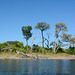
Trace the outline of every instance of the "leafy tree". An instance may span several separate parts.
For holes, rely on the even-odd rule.
[[[31,34],[32,27],[31,26],[23,26],[22,28],[22,32],[25,39],[26,39],[27,45],[27,54],[28,52],[28,42],[29,38],[32,36],[32,32]]]
[[[74,48],[75,48],[75,38],[73,38],[71,34],[66,35],[68,34],[65,33],[62,33],[61,37],[63,42],[69,42],[70,43],[70,47],[72,43]]]
[[[43,53],[44,51],[44,40],[43,31],[49,29],[50,27],[50,25],[45,22],[41,22],[43,23],[38,23],[36,27],[35,25],[35,29],[37,29],[41,30],[42,37],[42,41]]]
[[[60,31],[68,31],[67,26],[62,22],[58,23],[56,23],[55,26],[55,35],[54,48],[54,55],[56,52],[56,41],[59,36]]]

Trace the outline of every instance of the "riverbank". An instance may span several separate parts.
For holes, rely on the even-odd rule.
[[[75,55],[70,55],[62,53],[60,54],[56,54],[44,55],[37,54],[36,56],[36,54],[30,55],[29,56],[31,57],[26,57],[22,55],[18,55],[15,53],[9,54],[11,53],[1,53],[0,55],[0,59],[75,59]]]

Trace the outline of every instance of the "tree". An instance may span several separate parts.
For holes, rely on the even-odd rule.
[[[47,41],[45,42],[46,46],[47,46],[47,48],[49,50],[49,46],[51,46],[49,45],[49,38],[50,38],[50,35],[52,35],[50,33],[47,33],[47,36],[48,38],[44,38],[45,39],[45,41]],[[46,42],[48,42],[46,43]]]
[[[44,40],[43,31],[49,29],[50,27],[50,25],[45,22],[41,22],[43,23],[38,23],[36,27],[35,25],[35,29],[37,29],[41,30],[42,37],[42,41],[43,53],[44,51]]]
[[[33,37],[31,45],[31,55],[32,53],[32,49],[34,41],[37,37],[38,33],[34,35],[33,36]]]
[[[63,42],[69,42],[70,43],[70,46],[68,51],[73,50],[74,47],[74,51],[70,51],[73,52],[73,54],[75,54],[75,38],[74,37],[73,38],[71,34],[62,33],[61,37]],[[71,43],[73,45],[73,48],[71,47]],[[65,44],[64,46],[66,46]],[[69,45],[69,44],[66,44]],[[72,48],[72,49],[71,48]]]
[[[56,41],[59,36],[60,31],[68,31],[67,26],[62,22],[58,23],[56,23],[55,26],[55,35],[54,48],[54,55],[56,52]]]
[[[75,54],[75,38],[73,37],[70,38],[70,43],[72,44],[74,49],[73,50],[73,54]]]
[[[22,28],[22,32],[25,39],[26,39],[27,45],[27,54],[28,52],[28,42],[29,38],[32,36],[32,32],[31,34],[32,27],[31,26],[23,26]]]

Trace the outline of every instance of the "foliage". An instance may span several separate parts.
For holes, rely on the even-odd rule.
[[[25,53],[26,53],[26,50],[23,48],[19,48],[19,51]]]
[[[35,25],[35,29],[37,29],[41,30],[42,36],[42,42],[43,52],[44,50],[44,40],[43,31],[49,29],[50,29],[50,25],[45,22],[41,22],[43,23],[38,23],[36,27]]]
[[[62,31],[68,31],[67,26],[62,22],[58,23],[56,23],[55,26],[55,38],[56,36],[54,43],[54,54],[56,53],[56,49],[57,45],[56,47],[56,41],[59,36],[59,32]]]
[[[59,48],[56,53],[65,53],[65,50],[64,49],[59,47]]]
[[[63,42],[70,42],[70,40],[72,36],[71,34],[61,33],[63,34],[59,36],[61,37]]]
[[[38,52],[39,50],[37,49],[39,49],[38,45],[33,44],[33,48],[32,46],[33,52]]]
[[[15,45],[20,42],[18,41],[7,41],[8,45]]]
[[[42,47],[41,47],[37,45],[33,44],[33,48],[32,46],[33,52],[37,52],[42,53]]]
[[[71,54],[75,55],[75,38],[71,36],[73,35],[64,33],[64,31],[68,31],[67,27],[63,22],[57,23],[55,25],[55,38],[54,42],[51,42],[50,46],[54,46],[50,48],[49,47],[49,38],[50,34],[48,34],[48,39],[43,36],[43,31],[48,30],[46,29],[50,29],[50,25],[45,22],[40,22],[42,23],[38,23],[35,27],[35,29],[39,29],[41,31],[42,37],[42,47],[35,44],[33,44],[33,42],[35,38],[34,38],[32,42],[32,46],[30,46],[32,47],[28,46],[28,41],[31,36],[32,38],[32,32],[31,34],[32,27],[30,26],[24,26],[22,27],[22,31],[23,35],[26,40],[27,44],[24,48],[23,43],[24,42],[14,41],[9,41],[2,43],[0,43],[0,52],[3,52],[1,51],[5,52],[9,52],[9,48],[12,48],[12,52],[14,52],[15,54],[16,50],[24,53],[30,53],[31,48],[33,51],[33,52],[42,54],[45,53],[43,54],[57,53],[61,53],[59,54],[64,53]],[[69,45],[67,44],[62,43],[64,42],[69,42],[70,46],[68,49],[63,49],[62,47],[66,45]],[[44,47],[44,41],[45,43],[47,47]],[[62,30],[62,35],[60,35],[60,33]],[[53,49],[54,47],[54,51]],[[59,38],[60,37],[62,38]]]
[[[23,46],[23,42],[18,42],[16,45],[16,47],[21,48],[25,47]]]
[[[71,37],[70,41],[71,45],[72,43],[74,48],[75,48],[75,38]]]
[[[30,26],[23,26],[22,28],[22,32],[25,39],[27,40],[32,36],[31,29],[32,31],[32,27]]]
[[[31,34],[32,27],[30,26],[23,26],[22,28],[22,32],[25,39],[26,39],[27,45],[27,54],[28,52],[28,40],[31,36],[32,38],[32,32]]]
[[[75,48],[70,46],[67,50],[66,48],[66,53],[70,54],[74,54],[75,56]]]
[[[50,28],[50,25],[45,22],[41,22],[43,23],[38,23],[36,27],[35,25],[35,29],[41,29],[39,30],[43,31]]]
[[[9,43],[5,42],[1,44],[2,48],[4,48],[8,46],[8,44]]]

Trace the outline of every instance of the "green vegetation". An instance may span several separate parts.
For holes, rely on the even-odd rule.
[[[50,25],[44,22],[40,23],[38,23],[36,27],[35,25],[35,29],[40,29],[41,31],[42,38],[42,42],[43,52],[44,50],[44,40],[43,31],[49,29],[50,27]]]
[[[71,36],[73,35],[64,33],[64,31],[68,31],[67,27],[63,22],[57,23],[55,25],[55,40],[54,41],[50,43],[50,46],[49,43],[49,39],[48,41],[49,38],[48,39],[44,37],[43,32],[45,30],[50,29],[50,25],[44,22],[40,23],[38,23],[36,27],[35,25],[35,28],[41,30],[42,36],[42,47],[37,45],[38,44],[34,44],[34,40],[36,39],[35,36],[32,42],[32,46],[31,47],[28,45],[28,41],[31,36],[32,38],[32,32],[31,34],[32,27],[30,26],[24,26],[22,27],[22,31],[24,38],[25,40],[26,38],[27,45],[25,46],[24,47],[23,42],[15,41],[9,41],[2,43],[0,43],[0,53],[6,52],[10,52],[11,54],[10,50],[11,51],[12,48],[12,53],[16,53],[16,50],[20,52],[27,53],[28,54],[32,53],[33,55],[33,53],[38,54],[43,54],[47,55],[54,54],[61,54],[61,53],[65,54],[63,53],[68,54],[75,55],[75,38]],[[46,46],[48,47],[44,47],[45,39],[47,42]],[[70,47],[66,49],[62,48],[64,47],[66,46]],[[68,42],[67,43],[67,44],[64,43]],[[49,36],[49,34],[47,35]]]
[[[22,29],[23,35],[26,40],[27,44],[27,54],[28,52],[28,42],[29,38],[32,36],[31,29],[32,31],[32,27],[30,26],[25,27],[27,26],[23,26]]]

